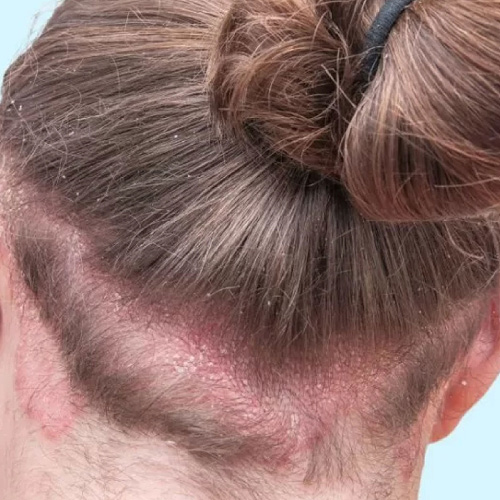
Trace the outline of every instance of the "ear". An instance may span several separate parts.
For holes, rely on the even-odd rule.
[[[493,383],[500,372],[500,328],[498,300],[496,297],[491,303],[489,313],[483,322],[480,332],[464,362],[451,378],[448,383],[443,397],[441,411],[434,425],[431,438],[431,443],[447,437],[454,430],[468,410],[474,406],[484,395]]]

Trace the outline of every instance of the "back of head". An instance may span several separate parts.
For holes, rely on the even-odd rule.
[[[30,300],[56,338],[75,389],[84,395],[86,408],[130,433],[141,432],[174,442],[205,469],[231,476],[296,468],[310,482],[340,477],[367,436],[382,449],[409,439],[407,429],[417,420],[432,393],[473,342],[485,297],[496,284],[498,245],[500,68],[499,38],[500,6],[495,2],[415,2],[405,10],[391,33],[379,69],[367,89],[360,81],[365,35],[381,2],[294,0],[119,0],[65,0],[38,39],[11,67],[4,81],[0,135],[8,199],[3,209],[9,240]],[[361,422],[362,436],[343,446],[340,421]]]

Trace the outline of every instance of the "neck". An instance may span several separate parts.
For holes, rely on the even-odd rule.
[[[171,500],[227,500],[237,498],[244,500],[257,498],[265,500],[358,500],[375,498],[374,491],[383,491],[383,498],[417,500],[422,462],[406,481],[399,477],[381,484],[380,480],[386,473],[377,475],[375,471],[370,471],[365,478],[350,483],[346,480],[343,485],[312,487],[288,477],[265,474],[248,474],[243,482],[226,478],[215,484],[212,477],[213,471],[206,470],[171,443],[159,442],[153,438],[124,436],[121,432],[106,427],[96,419],[88,419],[85,423],[80,422],[72,432],[58,442],[47,439],[40,428],[19,415],[14,419],[9,419],[6,427],[12,429],[7,443],[4,431],[4,462],[9,466],[3,468],[0,486],[3,500],[108,500],[120,498],[120,500],[157,500],[167,498]]]

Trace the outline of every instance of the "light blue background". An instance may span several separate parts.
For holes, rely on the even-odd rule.
[[[443,442],[429,447],[421,490],[420,500],[500,500],[500,380],[484,399],[472,410],[452,436]],[[6,0],[0,18],[0,72],[2,76],[10,62],[27,44],[31,33],[36,31],[49,16],[55,2],[44,0]],[[41,13],[36,22],[34,16]]]

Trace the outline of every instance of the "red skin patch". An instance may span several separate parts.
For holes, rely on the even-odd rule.
[[[45,327],[36,319],[25,316],[21,319],[20,336],[16,357],[16,390],[19,403],[27,417],[39,424],[45,437],[51,440],[57,440],[63,437],[71,430],[79,412],[77,402],[60,359],[59,351],[54,341]]]
[[[228,342],[221,341],[217,331],[217,324],[191,325],[163,326],[154,324],[146,327],[138,322],[124,338],[114,359],[134,358],[134,373],[140,372],[148,375],[146,379],[158,381],[157,393],[161,393],[163,380],[185,380],[203,389],[194,399],[201,408],[208,408],[215,420],[245,436],[268,436],[270,448],[279,449],[280,463],[276,463],[276,453],[269,457],[277,465],[285,466],[296,458],[305,455],[331,435],[339,418],[357,419],[357,404],[368,397],[363,393],[363,384],[357,384],[352,374],[346,374],[341,366],[333,364],[320,376],[316,373],[304,374],[303,367],[283,367],[280,374],[275,373],[271,384],[256,379],[248,362],[250,354]],[[115,365],[117,372],[124,372],[120,368]]]

